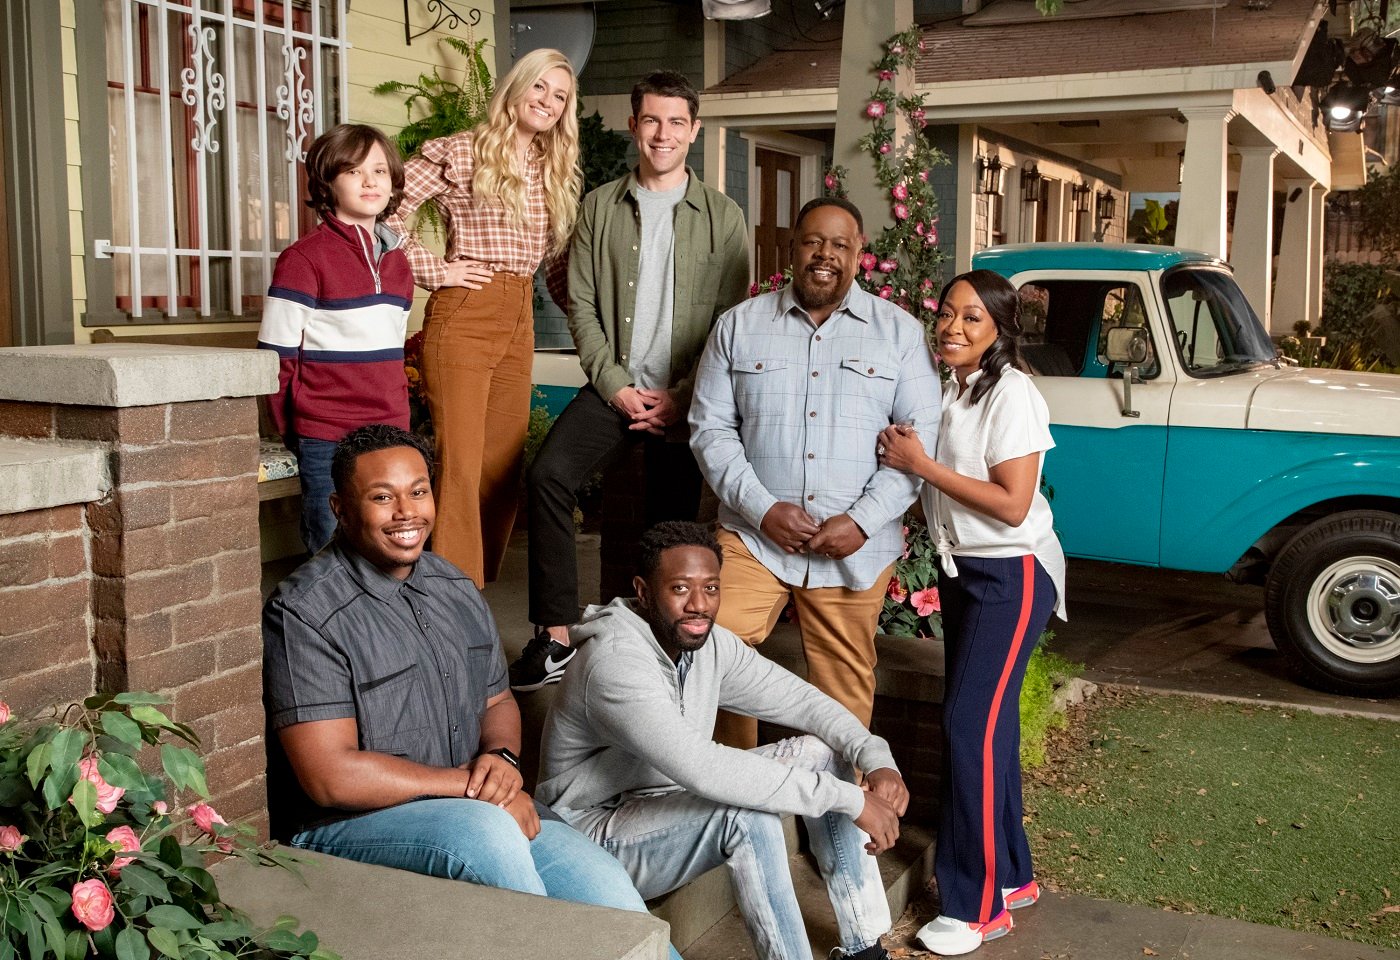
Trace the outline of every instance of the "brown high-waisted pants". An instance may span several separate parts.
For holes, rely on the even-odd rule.
[[[521,473],[529,413],[534,342],[531,277],[498,272],[483,289],[445,288],[434,291],[427,304],[424,323],[423,374],[435,435],[438,461],[435,488],[437,517],[431,549],[460,568],[480,586],[496,579],[515,519],[521,486]]]

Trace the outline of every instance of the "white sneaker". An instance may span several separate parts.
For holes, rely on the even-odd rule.
[[[941,915],[921,928],[916,935],[916,940],[929,950],[941,956],[956,956],[973,952],[985,942],[996,939],[1010,932],[1014,925],[1010,913],[1004,910],[985,923],[970,923]]]
[[[1014,910],[1033,905],[1039,900],[1040,890],[1037,882],[1033,880],[1018,888],[1002,888],[1004,905],[1007,910]]]

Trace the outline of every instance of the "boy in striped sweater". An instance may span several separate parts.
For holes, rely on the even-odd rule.
[[[397,209],[404,190],[404,168],[396,147],[377,128],[342,123],[315,139],[306,156],[309,203],[322,222],[279,255],[259,330],[259,347],[275,350],[281,359],[278,391],[268,399],[270,416],[288,448],[298,456],[303,501],[301,531],[307,550],[314,554],[333,538],[337,521],[330,507],[331,459],[336,443],[353,429],[374,422],[409,428],[408,388],[402,361],[407,319],[412,300],[413,279],[400,237],[381,222]]]

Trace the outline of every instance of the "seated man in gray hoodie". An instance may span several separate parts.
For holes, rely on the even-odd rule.
[[[759,656],[731,632],[713,624],[720,600],[721,551],[710,528],[687,522],[666,522],[646,532],[641,543],[642,575],[634,579],[637,598],[591,607],[570,633],[579,651],[550,710],[543,733],[539,798],[620,860],[645,898],[663,895],[722,862],[729,867],[742,913],[760,959],[810,960],[810,947],[790,877],[780,816],[793,812],[807,819],[811,844],[837,917],[841,942],[832,957],[880,960],[886,955],[878,940],[892,924],[875,856],[894,844],[909,795],[885,741],[869,733],[848,710],[809,684]],[[748,752],[712,741],[716,713],[721,707],[809,733]],[[853,782],[853,767],[865,771],[863,787]]]

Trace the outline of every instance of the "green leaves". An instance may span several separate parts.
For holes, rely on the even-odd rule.
[[[72,795],[73,805],[84,825],[90,829],[102,821],[102,815],[96,808],[97,794],[95,785],[90,781],[81,778],[75,784]]]
[[[131,927],[127,927],[116,934],[115,945],[118,960],[149,960],[150,952],[146,940],[139,931]]]
[[[203,764],[197,755],[187,749],[164,743],[161,747],[161,756],[163,769],[177,789],[188,789],[207,799],[209,795]]]

